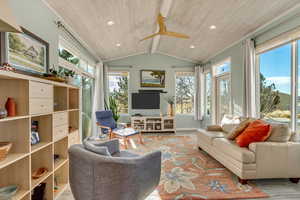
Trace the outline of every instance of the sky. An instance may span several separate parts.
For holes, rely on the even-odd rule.
[[[291,44],[287,44],[285,45],[280,47],[264,53],[260,55],[260,71],[264,76],[265,77],[268,84],[275,83],[276,87],[279,91],[287,94],[291,94],[291,50],[292,46]]]

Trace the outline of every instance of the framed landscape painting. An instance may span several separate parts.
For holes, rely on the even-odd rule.
[[[165,86],[165,71],[155,70],[141,70],[140,75],[141,83],[141,87],[157,87],[164,88]]]
[[[35,73],[40,74],[46,73],[48,71],[49,63],[49,44],[37,36],[27,30],[22,28],[23,33],[6,33],[6,62],[8,63],[17,69],[31,73]]]

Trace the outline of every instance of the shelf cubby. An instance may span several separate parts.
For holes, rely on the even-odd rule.
[[[54,87],[54,111],[63,111],[68,110],[68,89],[67,87],[55,86]]]
[[[79,127],[79,111],[77,110],[73,111],[69,111],[69,133],[71,133],[75,131],[78,131]]]
[[[79,89],[75,88],[69,88],[69,110],[78,109],[79,109]]]
[[[56,199],[67,186],[69,178],[69,172],[68,163],[63,164],[58,170],[54,172],[54,188],[55,186],[57,187],[54,193],[54,196]]]
[[[2,187],[12,185],[17,185],[19,188],[17,192],[13,197],[12,199],[15,200],[19,200],[23,198],[30,190],[29,171],[30,173],[29,164],[29,156],[17,161],[10,165],[0,170],[0,187]]]
[[[45,186],[44,195],[43,199],[48,200],[54,199],[53,198],[53,175],[48,175],[45,179],[33,187],[31,192],[33,195],[34,191],[34,188],[38,186],[38,185],[43,183],[47,184]]]
[[[29,82],[28,80],[16,79],[7,79],[0,77],[0,108],[4,108],[8,97],[10,97],[14,99],[16,103],[16,115],[19,116],[25,116],[29,114]]]
[[[23,158],[27,154],[30,152],[29,125],[29,118],[26,118],[22,119],[14,120],[10,121],[0,122],[0,142],[12,142],[12,147],[9,153],[5,159],[1,161],[0,162],[0,169],[19,159]]]
[[[61,166],[67,162],[68,158],[68,151],[67,153],[68,145],[68,137],[66,137],[54,143],[54,154],[59,155],[59,158],[55,160],[54,161],[54,170],[56,170],[61,167]]]
[[[31,200],[30,192],[29,192],[22,198],[20,199],[22,200]],[[12,198],[14,199],[11,200],[18,200],[16,199]]]
[[[32,173],[38,169],[42,167],[44,167],[48,169],[48,172],[43,176],[37,179],[31,179],[31,188],[33,188],[35,187],[43,181],[52,173],[53,169],[53,152],[52,145],[50,145],[36,152],[31,155],[31,171]]]
[[[31,146],[31,151],[34,152],[39,149],[50,144],[51,143],[53,139],[52,134],[52,115],[43,115],[39,116],[36,116],[31,118],[31,125],[33,121],[37,121],[38,123],[38,132],[40,141],[38,144],[32,145]]]

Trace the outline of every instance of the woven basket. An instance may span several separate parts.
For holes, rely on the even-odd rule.
[[[0,142],[0,161],[4,160],[12,147],[12,143],[10,142]]]

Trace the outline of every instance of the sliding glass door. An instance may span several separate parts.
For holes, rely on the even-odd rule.
[[[91,135],[92,133],[92,110],[93,103],[94,83],[94,79],[88,77],[84,77],[83,75],[82,80],[82,139],[83,139]]]

